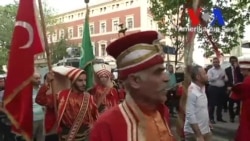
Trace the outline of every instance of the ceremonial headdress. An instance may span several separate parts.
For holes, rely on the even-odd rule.
[[[63,76],[66,76],[69,80],[70,78],[70,80],[73,84],[77,78],[78,78],[80,74],[84,73],[84,70],[69,66],[57,66],[59,67],[55,67],[51,70],[53,70],[53,72],[57,73]]]
[[[95,72],[98,77],[106,76],[111,77],[111,66],[110,66],[106,64],[102,64],[104,63],[100,64],[95,64],[93,65],[94,69]]]
[[[250,56],[242,56],[238,58],[239,63],[239,67],[245,69],[250,69]]]
[[[164,58],[162,46],[161,47],[158,43],[157,45],[158,41],[162,39],[162,37],[158,32],[154,31],[144,31],[125,36],[116,40],[109,45],[108,45],[107,49],[106,49],[109,55],[113,56],[116,60],[118,72],[118,75],[119,79],[125,79],[129,74],[138,72],[144,70],[157,64],[160,64],[164,62]]]
[[[234,95],[238,95],[236,94],[239,93],[246,92],[250,91],[250,78],[249,77],[245,78],[245,79],[243,83],[239,83],[233,86],[232,91],[233,93],[237,93],[235,94],[233,94],[232,93],[231,98],[234,98]],[[250,57],[248,56],[240,56],[242,57],[238,57],[239,67],[242,69],[250,69]]]
[[[84,73],[84,71],[80,69],[74,67],[68,66],[55,66],[57,67],[53,67],[52,70],[54,73],[54,81],[53,79],[54,86],[54,90],[55,88],[54,92],[57,93],[62,90],[71,88],[71,84],[74,83],[77,78],[78,78],[80,74]],[[50,93],[51,89],[50,91],[47,93]]]

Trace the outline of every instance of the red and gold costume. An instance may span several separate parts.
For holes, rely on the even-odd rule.
[[[185,111],[183,105],[184,104],[180,102],[179,105],[179,109],[178,113],[177,122],[176,128],[177,132],[181,139],[184,139],[184,131],[185,115]],[[177,89],[177,92],[176,92],[179,97],[180,95],[181,99],[182,99],[184,95],[184,89],[183,85],[179,85]]]
[[[235,85],[232,89],[232,93],[230,97],[233,99],[242,101],[242,105],[240,117],[240,122],[239,127],[237,131],[235,141],[249,141],[250,135],[250,76],[247,76],[242,83]],[[240,58],[239,56],[239,62],[240,68],[247,69],[249,69],[250,71],[250,57],[244,57]]]
[[[90,141],[173,141],[175,140],[172,134],[168,125],[169,113],[167,108],[164,104],[159,104],[157,108],[149,112],[144,108],[139,106],[131,96],[133,94],[126,94],[125,100],[120,104],[103,113],[94,125],[90,135]],[[109,55],[113,56],[116,60],[118,71],[118,79],[125,80],[129,74],[138,72],[144,70],[153,66],[157,64],[161,64],[165,61],[162,55],[162,50],[160,46],[151,44],[155,41],[159,40],[159,34],[154,31],[145,31],[128,35],[113,42],[107,47],[107,51]]]
[[[105,87],[101,85],[98,85],[98,84],[91,90],[91,94],[93,94],[95,100],[100,112],[105,111],[119,104],[119,102],[118,91],[113,87]]]
[[[51,94],[48,95],[46,94],[49,89],[49,87],[45,84],[41,86],[38,92],[38,94],[36,98],[36,103],[38,103],[38,104],[46,107],[45,118],[45,131],[46,135],[55,134],[56,132],[56,119],[57,119],[53,103],[53,95]],[[52,104],[52,105],[50,104],[51,102]]]
[[[66,89],[59,92],[57,100],[58,106],[58,114],[56,119],[57,122],[54,122],[55,120],[52,116],[52,109],[54,108],[54,100],[52,94],[46,94],[46,92],[40,93],[36,101],[40,104],[46,106],[51,112],[47,111],[46,116],[46,122],[45,122],[47,130],[51,129],[51,123],[57,123],[57,128],[60,133],[60,137],[62,141],[67,140],[67,141],[82,140],[86,139],[88,135],[89,128],[97,118],[98,114],[97,108],[93,96],[87,93],[78,93],[74,92],[66,87]],[[68,67],[61,66],[53,69],[54,72],[67,77],[70,78],[73,84],[78,77],[83,73],[83,70],[77,69],[72,67]],[[58,80],[59,83],[63,80]]]
[[[93,95],[100,113],[107,110],[119,104],[119,94],[117,90],[114,86],[111,80],[111,68],[109,65],[105,64],[95,64],[94,67],[93,65],[96,76],[96,83],[95,87],[89,92]],[[100,78],[102,77],[106,77],[108,80],[107,85],[105,86],[100,83]]]
[[[144,112],[136,105],[131,97],[127,94],[125,101],[119,105],[103,113],[97,121],[94,127],[91,132],[90,137],[90,141],[175,141],[168,125],[169,117],[168,110],[165,105],[159,105],[158,110],[154,113],[150,113]]]

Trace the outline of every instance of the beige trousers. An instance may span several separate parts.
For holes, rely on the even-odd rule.
[[[36,141],[45,141],[44,126],[44,121],[43,120],[39,120],[37,121],[33,121],[33,140],[36,139]]]

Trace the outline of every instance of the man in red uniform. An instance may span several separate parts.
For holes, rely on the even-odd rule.
[[[46,105],[47,103],[46,96],[43,95],[48,94],[52,97],[51,92],[49,92],[51,77],[52,76],[47,76],[51,74],[50,73],[46,73],[44,77],[44,82],[41,86],[36,97],[36,103],[40,104],[38,105],[46,106],[45,119],[44,125],[45,129],[46,137],[45,136],[45,141],[59,141],[57,133],[56,115],[57,111],[55,111],[54,106],[55,105]],[[56,78],[55,81],[57,80]]]
[[[62,77],[54,77],[58,79],[57,80],[49,73],[47,77],[51,80],[55,80],[56,87],[55,91],[63,90],[58,93],[58,101],[57,99],[58,106],[57,125],[60,130],[60,137],[61,141],[65,141],[86,140],[89,129],[97,118],[98,114],[97,108],[94,101],[94,98],[85,91],[86,79],[86,75],[84,71],[73,67],[68,67],[61,66],[53,68],[53,72],[57,75]],[[49,90],[46,95],[46,92],[40,93],[36,100],[36,102],[49,108],[54,108],[54,101],[53,96]],[[70,79],[71,83],[71,87],[69,81],[62,76],[65,76]],[[54,124],[51,122],[46,124]]]
[[[118,105],[119,101],[118,93],[117,89],[115,89],[113,84],[111,80],[111,68],[109,65],[105,64],[94,64],[94,68],[96,79],[96,83],[95,87],[91,90],[91,95],[92,93],[96,102],[97,108],[98,106],[98,111],[101,113],[114,106]]]
[[[125,100],[118,106],[116,106],[107,111],[102,114],[94,125],[90,135],[90,141],[173,141],[174,139],[168,124],[169,112],[164,103],[166,101],[167,83],[169,79],[164,71],[165,69],[164,64],[164,57],[161,46],[155,43],[160,40],[158,32],[153,31],[145,31],[128,35],[113,42],[106,48],[109,55],[113,56],[116,60],[119,78],[122,82],[127,92]]]
[[[238,130],[236,136],[235,141],[249,141],[250,135],[250,57],[248,56],[244,56],[238,58],[241,71],[244,77],[244,81],[241,83],[237,84],[232,88],[232,92],[230,97],[235,100],[240,100],[242,101],[242,105],[240,118],[240,122]]]

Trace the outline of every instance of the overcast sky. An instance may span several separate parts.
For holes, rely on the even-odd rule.
[[[81,8],[85,6],[84,0],[44,0],[42,1],[46,1],[47,4],[57,12],[61,13],[77,9]],[[107,1],[111,1],[109,0],[90,0],[90,5],[101,3]],[[0,0],[0,5],[4,5],[9,4],[14,2],[14,0]]]

